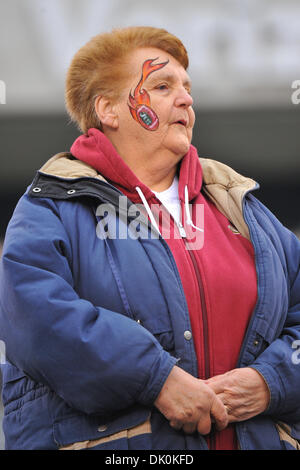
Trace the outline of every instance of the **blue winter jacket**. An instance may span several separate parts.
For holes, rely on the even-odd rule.
[[[103,203],[117,210],[119,191],[95,174],[71,177],[42,169],[19,202],[7,229],[0,269],[0,339],[5,342],[7,361],[2,368],[3,377],[4,427],[7,449],[57,449],[72,443],[97,439],[102,449],[207,449],[205,439],[196,433],[191,436],[172,429],[153,404],[168,375],[175,364],[197,377],[197,364],[193,342],[185,332],[191,330],[187,306],[175,261],[166,242],[161,237],[119,238],[99,237],[98,204]],[[258,281],[258,301],[244,340],[237,367],[251,366],[257,369],[266,380],[271,396],[269,407],[263,414],[235,425],[240,449],[296,449],[300,438],[300,352],[300,247],[299,240],[289,231],[251,194],[249,186],[228,167],[210,161],[208,171],[203,160],[204,189],[221,209],[224,197],[240,198],[240,214],[235,203],[236,215],[232,212],[233,221],[248,230],[254,246]],[[119,228],[127,229],[130,218],[118,212],[117,224]],[[145,221],[142,231],[151,230]],[[218,191],[213,195],[214,184]],[[223,196],[218,196],[221,187]]]

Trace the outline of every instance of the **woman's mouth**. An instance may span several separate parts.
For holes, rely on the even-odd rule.
[[[187,126],[187,121],[183,119],[182,119],[175,121],[174,124],[178,124],[185,127]]]

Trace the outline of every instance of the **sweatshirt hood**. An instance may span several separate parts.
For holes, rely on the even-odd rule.
[[[102,132],[94,128],[90,128],[87,134],[82,135],[75,140],[70,150],[73,156],[96,170],[108,181],[135,203],[140,201],[140,196],[135,188],[139,187],[146,199],[150,200],[155,194],[142,182],[136,176],[120,156],[108,138]],[[188,197],[189,201],[193,200],[200,192],[202,185],[202,170],[196,148],[191,145],[189,150],[179,164],[179,197],[183,202],[185,198],[185,188],[188,187]]]

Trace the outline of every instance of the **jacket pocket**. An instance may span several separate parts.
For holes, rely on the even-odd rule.
[[[139,449],[137,450],[146,449],[150,449],[149,444],[151,440],[149,438],[152,432],[151,429],[150,417],[146,421],[129,429],[122,430],[116,433],[97,439],[78,442],[60,448],[59,450],[118,450]]]
[[[283,445],[286,450],[300,450],[300,430],[295,425],[289,425],[286,423],[279,421],[275,423],[279,436],[280,439]]]
[[[129,449],[132,442],[138,441],[144,436],[150,438],[149,425],[145,424],[150,418],[150,409],[137,404],[129,410],[120,412],[113,417],[106,417],[94,415],[76,414],[56,420],[53,426],[53,433],[56,444],[59,449],[71,448],[71,450],[89,448],[99,446],[104,449]],[[145,445],[143,439],[141,445]],[[149,446],[149,441],[146,445]]]

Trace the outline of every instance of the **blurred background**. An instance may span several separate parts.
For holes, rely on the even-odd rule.
[[[300,102],[300,2],[296,0],[189,0],[180,3],[175,0],[9,0],[0,0],[0,241],[4,236],[6,227],[17,201],[31,182],[35,171],[50,157],[58,152],[68,150],[74,139],[80,134],[70,122],[64,108],[64,83],[66,71],[74,53],[94,35],[119,27],[134,25],[150,25],[165,28],[179,37],[187,48],[190,59],[189,73],[192,79],[196,116],[197,117],[193,141],[201,156],[215,159],[234,167],[237,171],[253,178],[261,185],[255,195],[270,208],[285,225],[300,235]]]

